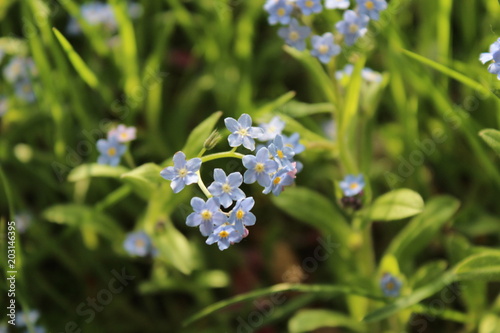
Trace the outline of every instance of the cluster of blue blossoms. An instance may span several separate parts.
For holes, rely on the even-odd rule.
[[[120,162],[121,157],[126,153],[127,147],[126,143],[130,142],[136,138],[136,127],[127,127],[121,124],[114,129],[108,132],[107,139],[101,139],[97,141],[97,148],[100,154],[98,158],[98,163],[112,166],[117,166]]]
[[[489,52],[483,53],[480,54],[479,60],[484,64],[488,62],[492,61],[488,68],[489,73],[497,75],[497,77],[500,81],[500,38],[498,38],[494,43],[490,45]]]
[[[33,61],[31,58],[27,57],[16,56],[11,58],[10,60],[3,70],[3,76],[6,82],[13,86],[16,95],[19,99],[29,103],[35,102],[35,95],[33,89],[33,79],[38,73]],[[5,98],[3,98],[0,107],[0,115],[6,112],[7,102]]]
[[[198,197],[192,198],[191,203],[194,212],[187,217],[186,224],[192,227],[199,227],[201,234],[207,238],[206,243],[210,245],[217,243],[220,250],[225,250],[232,244],[239,242],[249,234],[247,227],[255,224],[256,218],[251,211],[255,203],[253,197],[247,197],[240,187],[242,183],[251,184],[256,182],[263,187],[263,193],[278,195],[283,191],[285,187],[293,184],[297,173],[302,167],[299,162],[294,161],[294,155],[306,150],[304,146],[298,142],[300,138],[298,133],[288,136],[281,134],[286,124],[278,117],[273,118],[269,123],[263,124],[259,127],[253,127],[251,117],[247,114],[242,114],[238,120],[231,118],[225,118],[225,125],[231,133],[228,137],[229,146],[234,148],[229,152],[223,153],[224,157],[232,157],[241,158],[243,165],[247,169],[243,175],[237,171],[227,175],[222,169],[216,168],[213,173],[214,182],[206,189],[200,176],[200,170],[202,163],[202,158],[194,158],[187,161],[184,152],[177,152],[173,158],[174,166],[169,166],[161,171],[161,177],[171,181],[171,187],[175,194],[179,192],[187,185],[198,183],[208,198],[206,201]],[[234,152],[240,145],[251,151],[256,151],[256,154],[244,155]],[[265,143],[261,145],[256,145],[255,139]],[[232,206],[232,210],[227,211]]]
[[[312,31],[310,27],[300,25],[299,20],[302,15],[306,16],[319,13],[323,11],[322,0],[267,0],[263,8],[269,13],[268,21],[271,25],[280,24],[287,26],[279,29],[278,35],[284,39],[286,44],[301,51],[306,50],[306,39],[311,35]],[[367,31],[367,27],[370,20],[378,20],[380,16],[380,12],[387,8],[387,4],[385,0],[356,0],[357,7],[353,10],[348,9],[351,5],[350,0],[326,0],[323,6],[327,9],[339,9],[346,10],[343,15],[343,20],[336,23],[335,27],[339,34],[338,40],[343,39],[346,45],[350,46],[354,44],[357,39],[365,35]],[[332,57],[340,53],[341,49],[339,45],[335,43],[335,38],[332,32],[328,32],[321,35],[312,35],[311,40],[312,49],[311,54],[325,64],[329,63]]]

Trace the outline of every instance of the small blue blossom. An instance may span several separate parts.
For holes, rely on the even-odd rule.
[[[37,310],[32,310],[28,313],[22,311],[17,314],[16,319],[16,325],[20,327],[25,327],[30,323],[34,325],[37,320],[39,319],[40,315],[39,311]]]
[[[259,137],[264,131],[260,128],[256,127],[252,127],[252,121],[251,117],[247,114],[242,114],[237,121],[233,118],[229,117],[225,119],[225,124],[231,133],[228,138],[229,145],[232,147],[237,147],[243,144],[244,147],[252,151],[255,149],[255,143],[254,139]]]
[[[361,74],[362,78],[367,82],[378,83],[382,82],[382,75],[378,72],[375,71],[370,68],[367,67],[362,69]]]
[[[232,243],[238,243],[243,238],[242,233],[238,232],[234,226],[229,224],[223,224],[215,229],[211,235],[210,235],[206,241],[206,244],[211,245],[217,242],[220,251],[227,249]]]
[[[343,69],[336,71],[335,76],[336,80],[339,81],[343,80],[344,78],[349,77],[351,76],[354,69],[354,66],[351,64],[346,64]]]
[[[135,139],[136,137],[136,128],[132,126],[128,127],[122,124],[120,124],[114,129],[108,132],[108,139],[112,137],[116,137],[116,138],[120,143],[124,143],[129,142]]]
[[[256,218],[254,214],[249,211],[253,208],[255,202],[253,197],[248,197],[243,199],[238,200],[229,217],[229,223],[233,224],[236,230],[242,235],[244,234],[245,226],[251,226],[255,224]]]
[[[345,196],[350,197],[354,196],[362,192],[363,188],[364,188],[365,184],[364,178],[362,174],[357,175],[359,176],[349,175],[347,175],[339,184]]]
[[[355,12],[351,10],[344,11],[343,20],[339,22],[335,25],[337,30],[344,35],[345,43],[348,45],[353,45],[358,38],[363,36],[367,31],[367,25],[369,21],[369,17],[365,15],[359,15]]]
[[[498,38],[495,42],[491,44],[489,48],[489,52],[485,53],[481,53],[479,59],[483,64],[492,60],[493,60],[493,54],[500,50],[500,38]]]
[[[290,136],[282,135],[284,147],[289,147],[293,149],[294,155],[302,153],[305,149],[305,145],[300,144],[299,139],[300,141],[300,134],[298,133],[294,133]]]
[[[180,151],[175,154],[173,158],[174,166],[170,166],[162,170],[160,174],[163,178],[172,181],[171,186],[174,193],[180,192],[185,186],[198,182],[198,176],[197,172],[199,171],[202,162],[200,158],[193,158],[186,162],[186,155]]]
[[[261,141],[268,141],[273,140],[276,136],[277,135],[281,134],[285,126],[285,122],[281,120],[282,119],[275,115],[269,123],[264,123],[260,125],[260,128],[262,128],[263,132],[259,137],[258,139]]]
[[[284,144],[283,136],[277,135],[273,141],[273,143],[269,145],[269,151],[272,157],[282,166],[289,166],[295,154],[293,147],[288,146]]]
[[[335,141],[336,139],[336,125],[334,121],[333,120],[329,120],[322,123],[322,128],[325,135],[328,138]]]
[[[266,187],[270,185],[271,179],[270,174],[276,172],[278,168],[278,165],[276,161],[270,159],[270,154],[268,148],[262,147],[257,152],[256,156],[250,155],[244,156],[242,162],[244,166],[248,169],[244,175],[244,182],[248,184],[254,183],[256,180],[261,186]]]
[[[488,67],[488,72],[492,74],[496,74],[498,79],[500,80],[500,51],[498,51],[493,54],[493,61]]]
[[[26,80],[30,79],[32,76],[36,75],[37,71],[32,59],[31,58],[17,57],[13,57],[10,61],[5,67],[3,71],[4,76],[7,81],[11,83],[16,83],[17,81]]]
[[[2,117],[8,110],[8,100],[5,96],[1,95],[0,96],[0,117]]]
[[[290,1],[286,0],[268,0],[264,6],[264,8],[269,14],[268,20],[269,24],[274,25],[278,23],[285,25],[289,24],[291,20],[291,16],[293,9],[293,5]]]
[[[402,282],[390,273],[385,273],[381,279],[380,282],[380,286],[383,292],[386,297],[397,297],[400,295],[400,291],[402,286]]]
[[[33,221],[33,216],[30,212],[26,211],[24,211],[19,213],[14,216],[14,220],[16,223],[16,228],[17,232],[21,233],[21,234],[26,232],[26,231],[32,223]]]
[[[370,17],[370,18],[374,20],[378,20],[380,16],[380,11],[384,10],[387,8],[387,4],[385,0],[357,0],[358,8],[359,13],[362,15],[366,15]]]
[[[305,39],[310,35],[311,31],[310,27],[305,26],[301,26],[296,19],[292,19],[290,25],[286,27],[283,27],[278,30],[278,35],[285,40],[286,44],[300,51],[306,50],[306,44]],[[273,120],[277,118],[280,119],[276,116]]]
[[[101,139],[97,141],[97,148],[100,153],[100,155],[97,162],[100,164],[104,164],[112,166],[116,166],[119,164],[121,157],[126,151],[127,147],[119,142],[115,137],[112,137],[108,139]]]
[[[320,13],[322,10],[322,6],[320,0],[296,0],[296,5],[301,9],[302,13],[302,14],[307,16],[312,14],[315,13]]]
[[[272,192],[275,196],[279,196],[284,189],[284,187],[289,186],[293,184],[295,175],[297,171],[291,166],[290,168],[283,168],[274,174],[272,178],[271,184],[263,190],[264,195]]]
[[[195,197],[191,199],[191,205],[193,208],[194,212],[187,217],[186,224],[191,227],[199,226],[201,234],[204,236],[208,236],[214,232],[214,226],[219,226],[227,222],[227,218],[225,214],[221,212],[219,208],[220,206],[218,200],[215,198],[209,198],[205,203],[201,198]]]
[[[348,0],[326,0],[325,4],[325,8],[330,9],[347,9],[350,5],[350,1]]]
[[[125,249],[130,255],[144,257],[153,252],[153,249],[150,237],[146,233],[142,231],[137,232],[129,233],[124,241],[123,245]]]
[[[225,173],[221,168],[216,168],[214,171],[214,181],[208,188],[209,192],[218,199],[221,205],[226,208],[230,206],[233,202],[241,199],[245,197],[245,193],[239,188],[243,181],[243,176],[238,172],[231,173],[228,177]]]
[[[334,43],[334,38],[332,33],[326,33],[321,36],[316,35],[312,37],[311,42],[312,42],[313,50],[311,50],[311,54],[319,59],[322,63],[327,64],[329,63],[332,57],[340,53],[341,49],[338,45]]]
[[[15,92],[17,97],[25,101],[30,103],[34,102],[36,98],[34,93],[33,88],[32,82],[28,79],[23,79],[21,80],[16,82],[15,85]]]

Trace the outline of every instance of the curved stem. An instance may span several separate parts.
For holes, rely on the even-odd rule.
[[[196,173],[198,176],[198,181],[197,183],[200,188],[207,198],[211,198],[212,196],[210,192],[208,190],[203,181],[201,177],[200,171],[197,171]]]
[[[245,155],[244,155],[240,153],[236,153],[237,152],[232,151],[217,153],[212,154],[201,157],[202,163],[222,158],[232,158],[230,157],[242,159]]]

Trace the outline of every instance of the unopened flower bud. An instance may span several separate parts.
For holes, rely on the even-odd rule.
[[[220,141],[221,137],[217,129],[215,129],[204,142],[204,147],[207,151],[213,149],[217,144]]]

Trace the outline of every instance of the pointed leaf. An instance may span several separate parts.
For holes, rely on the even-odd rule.
[[[496,281],[500,281],[500,253],[496,252],[489,252],[470,256],[459,263],[455,266],[454,270],[459,280],[467,280]]]
[[[158,188],[163,179],[160,177],[161,167],[153,163],[148,163],[138,167],[135,169],[121,175],[121,179],[127,183],[129,183],[136,192],[143,198],[147,200],[151,197],[152,193]]]
[[[323,327],[342,327],[350,329],[357,332],[364,332],[366,326],[341,313],[328,310],[316,309],[312,310],[304,310],[300,311],[291,318],[288,323],[288,332],[293,333],[297,333],[310,332]]]
[[[479,134],[484,141],[498,154],[500,154],[500,131],[493,129],[485,129],[481,131],[480,130]]]
[[[417,193],[408,189],[398,189],[385,194],[376,199],[368,210],[367,214],[369,219],[375,221],[389,221],[402,219],[421,213],[424,208],[424,202],[421,196]]]

